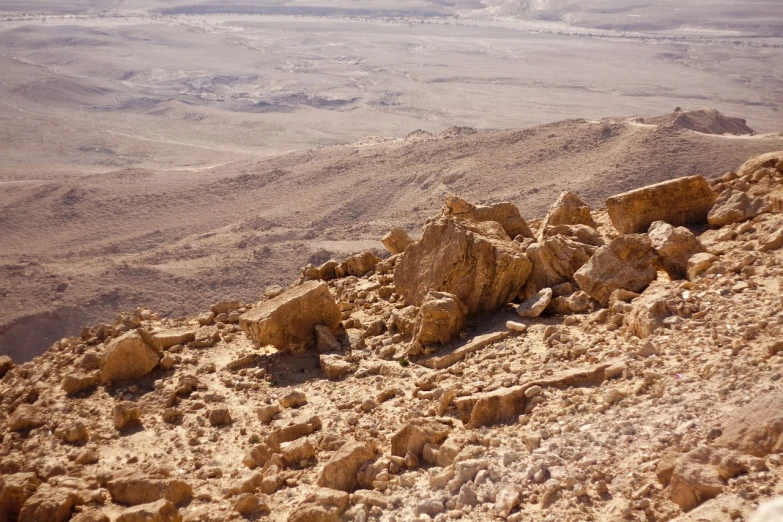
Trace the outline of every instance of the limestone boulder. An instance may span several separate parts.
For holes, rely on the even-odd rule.
[[[346,492],[327,488],[321,488],[316,490],[304,498],[296,507],[288,518],[288,522],[339,522],[340,516],[348,506],[349,496]]]
[[[9,417],[7,422],[9,431],[22,431],[40,427],[45,424],[45,418],[35,405],[27,404],[20,404]]]
[[[701,253],[698,253],[689,258],[686,268],[686,275],[688,280],[692,281],[698,277],[701,274],[710,268],[718,259],[715,255],[705,252]]]
[[[445,292],[430,291],[424,298],[414,322],[413,345],[424,346],[437,343],[446,344],[456,337],[465,325],[467,309],[455,295]]]
[[[18,522],[64,522],[70,519],[74,508],[78,505],[83,504],[82,500],[75,490],[68,488],[56,488],[44,483],[35,493],[26,500],[19,514]]]
[[[589,206],[580,198],[575,194],[569,191],[564,191],[559,196],[556,202],[549,208],[540,228],[540,238],[547,228],[562,225],[585,225],[589,227],[595,228],[596,224],[591,215]]]
[[[23,506],[30,497],[34,494],[41,484],[35,473],[29,472],[24,473],[4,474],[0,474],[0,520],[7,521],[17,521]]]
[[[113,413],[113,421],[115,429],[120,430],[124,430],[136,426],[140,424],[141,412],[140,408],[135,403],[128,401],[123,401],[114,406]]]
[[[403,252],[413,241],[403,229],[395,227],[393,228],[382,238],[381,242],[392,255],[395,255]]]
[[[377,255],[370,251],[367,251],[351,256],[335,267],[335,276],[340,277],[351,276],[360,277],[374,270],[376,266],[381,260]]]
[[[505,202],[498,203],[486,206],[478,205],[473,205],[458,197],[452,195],[447,198],[445,208],[449,213],[459,218],[483,222],[491,221],[500,224],[507,236],[512,239],[518,236],[529,238],[534,237],[528,225],[521,215],[517,207],[511,203]]]
[[[706,222],[708,213],[715,203],[717,196],[703,176],[689,176],[666,181],[609,197],[606,202],[610,219],[615,229],[622,234],[645,232],[654,221],[663,221],[674,226],[680,226]]]
[[[710,225],[722,227],[730,224],[739,223],[752,219],[761,214],[770,210],[769,203],[763,198],[754,196],[738,190],[728,189],[722,192],[709,212],[708,221]]]
[[[308,281],[258,305],[240,317],[240,325],[258,345],[272,345],[282,351],[290,351],[295,345],[316,346],[315,325],[323,325],[333,330],[337,329],[342,318],[340,310],[326,283],[315,281]]]
[[[100,383],[100,371],[96,370],[91,372],[79,372],[72,374],[64,375],[61,385],[66,394],[75,394],[96,386]]]
[[[171,502],[164,500],[153,502],[140,505],[126,509],[120,513],[116,519],[116,522],[182,522],[182,517],[178,512],[176,508]]]
[[[392,455],[400,457],[405,457],[408,453],[412,453],[418,457],[422,456],[425,444],[439,444],[448,437],[450,430],[447,426],[438,422],[433,419],[424,418],[412,421],[401,428],[391,439],[391,447]]]
[[[770,454],[783,452],[783,392],[777,391],[772,391],[758,397],[754,400],[738,409],[725,421],[722,435],[714,442],[717,445],[762,458]]]
[[[567,282],[574,282],[573,276],[594,254],[597,247],[572,240],[559,234],[528,246],[526,254],[532,263],[532,271],[520,294],[520,298],[527,299],[532,297],[542,289],[552,287]]]
[[[655,265],[656,256],[649,237],[645,234],[627,234],[614,240],[609,244],[598,249],[590,260],[574,274],[574,278],[581,289],[604,306],[608,306],[609,298],[614,291],[620,289],[636,292],[641,292],[655,279],[657,271]]]
[[[544,288],[535,295],[518,306],[516,311],[519,316],[523,318],[535,318],[541,315],[550,303],[553,296],[553,292],[551,288]]]
[[[642,339],[649,337],[657,329],[663,327],[665,319],[673,314],[669,303],[670,297],[668,293],[665,289],[660,288],[655,290],[649,289],[640,297],[633,301],[631,310],[626,315],[625,321],[629,328],[630,332]]]
[[[100,362],[100,377],[103,382],[109,381],[114,382],[138,379],[149,373],[159,362],[161,357],[159,351],[148,343],[137,331],[133,330],[113,340],[108,344]]]
[[[370,444],[359,442],[350,442],[345,444],[331,457],[322,470],[317,482],[319,486],[346,492],[350,492],[357,488],[357,474],[361,466],[366,462],[374,460],[375,452]]]
[[[456,296],[466,307],[470,315],[493,311],[510,301],[527,279],[532,267],[531,263],[514,242],[510,240],[499,224],[493,221],[479,222],[473,220],[457,218],[447,213],[443,213],[426,225],[420,240],[407,248],[397,263],[394,274],[395,287],[398,294],[403,295],[409,305],[420,306],[429,291],[446,292]]]
[[[662,221],[656,221],[650,227],[648,235],[661,265],[672,279],[681,279],[685,277],[689,260],[693,255],[707,251],[701,243],[686,227],[675,227]]]
[[[324,354],[319,356],[319,364],[322,370],[329,380],[336,380],[352,372],[355,368],[355,366],[341,356],[333,354]]]
[[[149,332],[140,330],[140,332],[150,344],[159,350],[167,349],[178,344],[182,345],[195,340],[195,330],[191,328],[169,328],[167,329],[160,329]],[[213,305],[214,308],[219,305]]]
[[[163,500],[179,506],[193,498],[193,489],[186,481],[175,479],[158,479],[146,477],[138,474],[132,474],[111,480],[107,483],[107,488],[114,502],[120,504],[132,506],[157,502]]]

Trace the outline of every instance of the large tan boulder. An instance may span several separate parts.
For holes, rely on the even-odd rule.
[[[403,252],[413,241],[403,229],[395,227],[393,228],[382,238],[381,242],[392,255],[395,255]]]
[[[716,201],[717,195],[710,187],[706,179],[701,176],[689,176],[666,181],[613,196],[606,200],[607,208],[613,227],[622,234],[628,234],[646,231],[654,221],[663,221],[675,226],[679,226],[706,222],[708,213]]]
[[[240,325],[258,345],[272,345],[282,351],[288,351],[295,345],[316,346],[315,325],[324,325],[335,331],[341,320],[341,313],[326,283],[315,281],[308,281],[287,291],[276,297],[258,305],[240,317]]]
[[[423,418],[412,421],[401,428],[391,439],[391,451],[393,456],[404,457],[409,452],[421,458],[425,444],[439,444],[448,437],[450,430],[447,426],[436,421],[433,419]]]
[[[661,265],[672,279],[681,279],[685,277],[689,260],[693,255],[707,251],[701,242],[686,227],[675,227],[662,221],[656,221],[650,227],[648,235]]]
[[[646,234],[628,234],[615,239],[609,244],[598,249],[590,260],[574,274],[574,278],[581,289],[604,306],[608,305],[611,294],[616,290],[621,289],[633,292],[641,292],[655,279],[657,271],[654,263],[656,258],[650,239]]]
[[[361,465],[376,458],[374,450],[369,444],[360,442],[350,442],[345,444],[331,457],[322,470],[317,482],[319,486],[342,491],[350,492],[357,488],[357,474]]]
[[[725,484],[716,467],[712,463],[716,457],[710,447],[699,447],[689,452],[681,457],[674,468],[670,484],[670,499],[686,512],[691,510],[700,504],[719,495],[725,489]]]
[[[27,404],[20,404],[9,417],[7,425],[10,431],[22,431],[40,427],[45,424],[46,418],[38,409],[35,405]]]
[[[426,295],[414,322],[414,331],[413,344],[417,346],[424,346],[435,343],[446,344],[456,337],[465,325],[466,314],[467,310],[457,297],[448,293],[431,291]]]
[[[493,311],[510,301],[527,279],[532,267],[530,262],[497,222],[491,221],[482,222],[456,217],[444,211],[425,226],[421,239],[407,248],[396,264],[394,278],[397,293],[403,295],[408,304],[420,306],[429,291],[445,292],[455,295],[466,307],[470,315]]]
[[[540,228],[539,236],[542,237],[545,230],[550,227],[561,225],[585,225],[589,227],[595,228],[596,224],[591,215],[589,206],[575,194],[569,191],[564,191],[560,195],[555,203],[549,208]]]
[[[115,382],[141,378],[152,370],[160,362],[160,352],[148,343],[137,331],[133,330],[113,340],[108,344],[100,362],[100,377],[103,382],[110,381]]]
[[[574,282],[573,276],[592,256],[595,252],[597,247],[575,241],[560,235],[556,235],[529,246],[526,251],[526,255],[532,263],[532,271],[519,296],[527,300],[541,290],[566,282]]]
[[[727,189],[720,194],[708,215],[708,221],[710,225],[717,226],[723,226],[731,224],[743,222],[754,218],[759,215],[770,210],[770,205],[765,199],[748,194],[739,190]]]

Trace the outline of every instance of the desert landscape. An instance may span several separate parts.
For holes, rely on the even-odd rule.
[[[544,0],[187,2],[74,0],[63,2],[6,0],[0,11],[0,520],[92,522],[270,520],[295,522],[352,520],[783,521],[783,507],[764,504],[783,494],[780,380],[783,290],[783,4],[770,1],[720,1]]]

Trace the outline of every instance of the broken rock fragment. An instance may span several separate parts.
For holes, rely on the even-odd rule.
[[[322,487],[349,492],[356,489],[357,479],[357,474],[361,465],[375,458],[375,453],[373,449],[369,444],[358,442],[350,442],[343,445],[332,457],[325,465],[318,479],[318,485]]]
[[[656,278],[656,269],[654,263],[656,257],[649,237],[645,234],[629,234],[617,238],[608,245],[599,248],[588,262],[574,274],[574,278],[582,290],[605,306],[608,305],[610,295],[616,290],[621,289],[636,292],[641,292]]]
[[[241,316],[240,321],[241,326],[258,345],[272,345],[282,351],[289,351],[296,345],[316,346],[315,325],[323,325],[333,330],[339,326],[342,315],[326,283],[315,281],[308,281],[287,291],[276,297],[260,304]]]
[[[465,324],[467,310],[457,297],[450,293],[430,291],[425,297],[414,322],[414,334],[413,343],[422,346],[437,343],[446,344],[456,337]]]
[[[535,295],[518,306],[516,311],[519,316],[523,318],[535,318],[541,315],[550,303],[552,299],[553,292],[551,288],[544,288]]]
[[[723,191],[719,196],[715,204],[710,211],[708,217],[709,224],[715,226],[723,226],[731,224],[744,222],[757,216],[765,212],[769,211],[769,204],[762,198],[753,196],[738,190],[729,189]]]
[[[395,255],[403,252],[413,241],[403,229],[395,227],[390,230],[381,240],[386,249],[393,255]]]
[[[550,207],[540,227],[540,236],[549,227],[561,225],[584,225],[595,228],[596,224],[591,215],[590,211],[590,207],[575,194],[569,191],[564,191],[559,196],[555,203]]]
[[[661,221],[656,221],[651,225],[648,233],[653,247],[664,270],[674,279],[681,279],[686,275],[688,260],[697,253],[705,252],[705,248],[697,238],[685,227],[676,227]]]

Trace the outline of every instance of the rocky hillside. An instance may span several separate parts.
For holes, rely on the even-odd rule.
[[[286,520],[290,522],[356,520],[749,521],[758,505],[783,493],[783,395],[780,391],[783,340],[783,151],[757,157],[710,183],[701,176],[682,177],[611,196],[597,212],[573,191],[560,194],[541,219],[527,221],[514,204],[475,205],[453,195],[425,224],[417,241],[395,228],[382,239],[391,256],[383,260],[371,251],[302,268],[299,282],[288,288],[269,286],[260,302],[222,301],[194,317],[164,318],[142,308],[57,342],[46,353],[22,365],[0,359],[0,519],[10,521],[173,521]],[[752,520],[780,520],[782,508],[772,506]]]
[[[673,178],[696,174],[712,179],[740,166],[749,156],[783,149],[783,136],[720,134],[735,131],[737,120],[709,110],[693,110],[656,118],[617,118],[601,121],[571,120],[522,129],[485,131],[454,127],[438,134],[417,131],[404,139],[376,139],[354,144],[300,151],[272,158],[237,161],[208,171],[180,172],[129,169],[103,174],[45,178],[27,183],[0,185],[0,351],[23,363],[45,351],[52,343],[85,325],[109,320],[119,311],[145,306],[167,316],[193,315],[216,301],[229,299],[258,300],[259,289],[272,284],[288,285],[301,266],[373,248],[382,253],[381,236],[392,227],[400,227],[416,238],[425,220],[437,211],[448,193],[469,195],[474,202],[486,204],[507,201],[517,206],[525,220],[540,217],[563,190],[571,190],[595,208],[613,194]],[[681,119],[701,124],[691,131]]]

